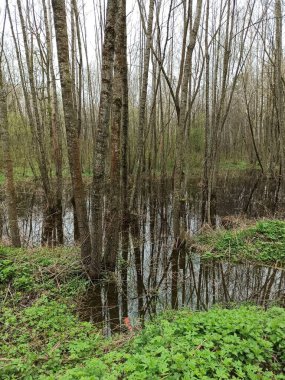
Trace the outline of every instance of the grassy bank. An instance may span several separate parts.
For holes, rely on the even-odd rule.
[[[205,232],[195,237],[192,247],[192,251],[201,255],[203,259],[207,259],[228,260],[236,262],[240,262],[244,261],[259,262],[267,264],[285,264],[285,222],[280,220],[262,220],[255,223],[246,224],[233,230],[226,230],[222,229],[215,231],[211,231]]]
[[[78,304],[88,285],[88,281],[84,275],[78,257],[78,250],[70,248],[24,250],[0,247],[0,379],[159,379],[285,379],[285,310],[280,308],[272,308],[266,311],[255,307],[246,306],[230,309],[214,309],[207,312],[192,313],[188,310],[165,312],[149,323],[143,331],[130,331],[126,334],[117,336],[106,340],[96,326],[80,320],[77,314]],[[258,256],[262,261],[284,260],[285,223],[280,221],[262,221],[254,225],[234,231],[227,231],[199,236],[199,244],[212,248],[202,254],[206,257],[228,257],[241,260],[250,257],[256,258],[256,249],[250,250],[250,256],[240,252],[240,247],[259,247]],[[238,241],[238,248],[232,243]],[[230,245],[232,251],[226,251]]]

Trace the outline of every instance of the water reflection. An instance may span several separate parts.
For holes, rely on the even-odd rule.
[[[192,310],[207,310],[215,304],[221,305],[226,307],[243,303],[257,304],[266,307],[273,305],[285,306],[285,269],[249,264],[251,263],[235,264],[226,262],[212,261],[202,262],[200,258],[187,255],[185,262],[185,267],[179,269],[177,283],[177,307],[186,307]],[[172,272],[164,269],[163,263],[161,261],[155,273],[151,277],[151,282],[147,275],[138,287],[138,282],[142,280],[137,275],[133,265],[129,265],[128,274],[129,285],[127,303],[128,315],[124,315],[124,309],[122,293],[123,289],[119,271],[111,281],[103,281],[99,284],[90,287],[79,308],[79,313],[83,319],[102,324],[106,334],[110,334],[111,330],[116,331],[127,328],[124,318],[128,316],[133,326],[142,325],[145,319],[151,319],[157,312],[172,308],[171,295]]]
[[[278,211],[284,209],[284,205],[280,201],[283,197],[278,186],[279,181],[271,178],[262,178],[256,173],[248,173],[240,177],[224,177],[219,179],[217,189],[217,199],[215,220],[218,225],[222,217],[229,215],[236,215],[242,213],[249,217],[273,216]],[[134,226],[133,229],[145,229],[144,237],[149,243],[149,249],[157,234],[169,237],[172,233],[172,180],[146,182],[141,195],[141,207],[139,211],[139,227]],[[29,184],[18,185],[18,212],[21,237],[24,246],[35,246],[41,244],[43,217],[43,208],[44,202],[42,192]],[[193,178],[188,181],[183,205],[185,230],[194,234],[201,226],[201,191],[199,178]],[[64,245],[74,244],[74,225],[71,186],[66,186],[64,191],[63,212]],[[7,222],[7,214],[5,208],[5,191],[0,189],[0,236],[4,240],[10,239]],[[88,196],[86,203],[90,204]]]
[[[183,240],[177,245],[173,238],[172,187],[171,181],[146,182],[138,201],[136,212],[130,216],[129,225],[121,233],[118,261],[116,271],[106,275],[100,282],[90,286],[84,298],[78,307],[78,311],[82,319],[101,324],[107,335],[114,331],[129,329],[136,325],[143,325],[145,319],[151,318],[159,311],[171,308],[188,307],[194,310],[206,310],[215,304],[229,305],[237,303],[249,302],[267,307],[272,304],[285,305],[285,274],[284,269],[253,265],[249,263],[237,264],[213,261],[203,262],[194,253],[190,254]],[[278,183],[271,179],[263,179],[251,173],[242,177],[220,178],[218,183],[215,221],[218,225],[226,216],[244,213],[248,217],[274,216],[276,212],[284,210],[284,206],[279,200],[282,196]],[[43,201],[41,193],[32,191],[31,188],[20,188],[18,192],[19,198],[19,224],[24,245],[29,246],[39,245],[41,241],[43,210]],[[192,179],[188,182],[186,195],[181,204],[181,214],[180,223],[188,238],[201,227],[201,190],[198,179]],[[66,186],[63,205],[64,235],[65,244],[74,244],[73,212],[71,190]],[[8,236],[6,214],[3,208],[0,220],[0,229],[4,238]]]

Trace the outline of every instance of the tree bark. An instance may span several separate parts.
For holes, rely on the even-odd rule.
[[[115,269],[117,256],[119,248],[119,234],[121,227],[121,215],[123,211],[121,207],[120,155],[121,147],[121,140],[120,142],[122,119],[122,111],[123,85],[125,65],[124,39],[126,17],[124,17],[125,7],[123,7],[122,0],[119,0],[118,16],[116,26],[115,54],[114,71],[114,78],[112,102],[111,143],[110,185],[109,206],[107,207],[106,230],[107,242],[106,240],[105,264],[107,269],[114,271]]]
[[[144,143],[146,112],[146,108],[147,92],[149,72],[150,52],[152,41],[153,16],[154,14],[154,0],[150,0],[149,5],[149,12],[146,33],[147,31],[146,40],[146,44],[144,52],[143,65],[142,83],[140,92],[139,111],[138,139],[137,150],[137,158],[134,170],[134,183],[133,188],[131,194],[129,207],[132,209],[135,201],[136,194],[140,186],[141,175],[143,163],[144,155]],[[141,14],[142,22],[144,22],[141,6],[139,1],[140,10]]]
[[[58,62],[59,66],[63,105],[65,126],[66,132],[68,157],[72,182],[73,191],[75,202],[79,229],[81,249],[81,255],[83,262],[91,277],[96,276],[91,265],[91,245],[86,202],[84,185],[81,172],[80,145],[79,141],[76,110],[72,100],[72,84],[70,70],[67,26],[66,17],[65,0],[52,0],[56,38]]]
[[[51,11],[49,6],[47,9],[46,0],[42,0],[44,15],[44,21],[46,33],[47,55],[46,63],[47,67],[47,89],[49,105],[49,116],[52,152],[55,169],[56,181],[54,213],[56,236],[56,242],[62,245],[64,242],[63,226],[62,205],[63,182],[62,169],[62,162],[63,158],[62,149],[62,132],[59,114],[58,98],[56,88],[56,80],[54,71],[53,52],[51,40],[50,26]]]
[[[128,199],[129,201],[128,192],[128,175],[129,171],[128,158],[129,148],[128,141],[129,119],[128,86],[128,73],[127,50],[127,38],[126,15],[126,0],[122,0],[121,9],[122,24],[121,37],[123,39],[122,48],[121,74],[122,78],[122,110],[121,133],[121,185],[122,215],[122,220],[121,224],[122,228],[122,259],[123,264],[121,273],[122,279],[122,318],[128,316],[128,261],[129,239],[129,214]]]
[[[181,209],[184,203],[183,196],[184,196],[182,187],[184,174],[185,148],[186,111],[189,85],[189,80],[191,73],[191,68],[193,51],[196,43],[198,30],[200,23],[202,7],[202,0],[198,0],[197,3],[196,13],[193,27],[190,32],[190,38],[186,54],[183,73],[181,92],[180,111],[178,117],[178,128],[176,138],[176,166],[174,176],[174,193],[173,216],[173,231],[175,240],[174,245],[172,259],[172,306],[177,308],[177,292],[178,270],[179,251],[181,246],[183,245],[183,237],[180,229]]]
[[[6,183],[6,195],[8,214],[8,218],[9,228],[11,236],[12,245],[15,247],[20,247],[21,243],[17,217],[17,202],[13,174],[13,166],[10,149],[10,143],[8,127],[7,102],[7,93],[4,87],[2,72],[1,61],[0,62],[0,132],[2,143],[3,158]]]
[[[285,168],[285,149],[284,144],[285,140],[285,136],[284,103],[284,96],[282,78],[282,56],[283,58],[282,49],[282,9],[281,0],[275,0],[275,89],[276,105],[278,125],[279,129],[280,141],[280,159],[282,175],[284,182]]]
[[[102,53],[101,86],[99,115],[95,145],[93,166],[94,168],[92,188],[92,206],[91,210],[92,214],[92,256],[91,261],[93,270],[99,277],[101,269],[101,263],[103,252],[103,199],[106,176],[105,167],[107,152],[107,143],[109,128],[110,110],[112,98],[113,75],[114,57],[116,30],[115,32],[118,4],[118,0],[109,0],[107,4],[107,14],[106,19],[104,41]]]

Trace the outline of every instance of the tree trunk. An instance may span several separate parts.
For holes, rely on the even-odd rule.
[[[65,126],[67,139],[67,145],[68,157],[72,182],[73,191],[75,202],[79,229],[81,249],[81,254],[83,262],[92,277],[97,275],[93,271],[90,265],[91,245],[88,221],[84,186],[81,171],[80,146],[78,133],[77,118],[76,111],[72,99],[72,86],[70,70],[68,42],[65,1],[63,0],[52,0],[52,4],[54,16],[54,21],[56,36],[57,52],[60,75],[60,80],[61,84]]]
[[[172,306],[177,308],[177,291],[178,269],[179,252],[183,239],[180,229],[181,210],[184,200],[183,186],[185,151],[185,138],[186,116],[187,99],[188,97],[189,80],[191,73],[191,65],[193,52],[196,43],[198,30],[200,22],[202,6],[202,0],[198,0],[194,24],[190,32],[190,39],[186,54],[183,73],[183,77],[181,91],[180,111],[178,116],[178,127],[176,139],[176,152],[177,156],[176,161],[176,165],[174,177],[174,193],[173,216],[173,231],[175,240],[174,245],[172,259]]]
[[[116,261],[119,248],[119,235],[121,220],[121,205],[120,166],[120,141],[122,114],[122,107],[124,59],[124,27],[123,23],[125,22],[121,1],[119,1],[118,16],[116,27],[115,54],[114,71],[113,97],[112,102],[111,142],[111,154],[110,177],[110,187],[109,204],[106,211],[106,234],[107,238],[106,242],[105,263],[106,269],[113,271],[115,270]]]
[[[51,14],[50,5],[47,9],[46,0],[42,0],[44,15],[44,20],[46,32],[47,54],[47,84],[49,103],[51,140],[54,164],[55,168],[56,180],[54,214],[57,243],[62,245],[64,242],[63,226],[62,205],[63,182],[62,169],[62,130],[59,115],[58,98],[56,88],[56,80],[54,71],[53,56],[53,51],[51,42],[50,23]]]
[[[118,0],[109,0],[107,6],[107,11],[104,41],[102,53],[101,86],[99,113],[99,117],[94,152],[94,168],[92,190],[92,233],[93,237],[92,242],[92,251],[91,264],[95,273],[99,276],[101,269],[101,262],[103,251],[103,199],[105,183],[105,165],[107,153],[107,142],[109,129],[110,109],[112,97],[113,75],[114,55],[116,31],[115,32],[118,4]]]
[[[146,44],[144,52],[143,65],[142,84],[140,92],[139,111],[138,139],[137,150],[137,158],[134,170],[134,183],[132,191],[129,205],[130,209],[133,207],[137,191],[139,190],[140,186],[141,175],[142,171],[144,154],[144,142],[145,130],[147,90],[148,84],[150,53],[152,38],[153,19],[154,11],[154,0],[150,0],[149,5],[149,12],[146,32],[147,32],[146,40]],[[139,1],[140,10],[141,14],[142,22],[144,22],[141,6]]]
[[[285,128],[284,111],[284,97],[282,77],[282,21],[282,9],[281,0],[275,0],[275,63],[275,89],[276,105],[278,125],[279,129],[280,141],[280,153],[281,171],[284,184],[285,168],[285,149],[284,145],[285,141],[285,133],[284,126]]]
[[[0,132],[2,143],[3,156],[5,176],[6,182],[6,195],[8,214],[8,220],[12,243],[13,247],[20,247],[21,245],[17,216],[17,202],[14,184],[13,173],[13,166],[11,157],[9,136],[8,127],[7,104],[7,94],[3,82],[1,62],[0,60]]]
[[[128,316],[128,261],[129,239],[129,218],[128,195],[128,154],[129,150],[128,141],[129,117],[128,94],[128,73],[127,50],[127,39],[126,16],[126,0],[122,0],[122,8],[121,12],[122,22],[122,31],[121,31],[123,40],[121,69],[122,81],[122,112],[121,135],[121,177],[122,183],[121,187],[122,211],[122,260],[123,264],[121,273],[122,281],[122,318]]]
[[[203,173],[202,196],[202,211],[201,213],[202,223],[205,223],[207,219],[206,217],[207,203],[208,198],[209,176],[209,166],[210,154],[209,150],[210,140],[210,92],[209,94],[210,87],[210,69],[209,65],[210,61],[208,41],[209,14],[209,0],[207,0],[206,7],[206,17],[205,24],[206,22],[205,31],[205,58],[206,62],[205,73],[205,141],[204,154]]]

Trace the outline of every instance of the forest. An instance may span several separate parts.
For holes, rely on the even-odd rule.
[[[283,32],[285,4],[280,0],[0,0],[0,379],[257,379],[285,379],[285,74]]]

